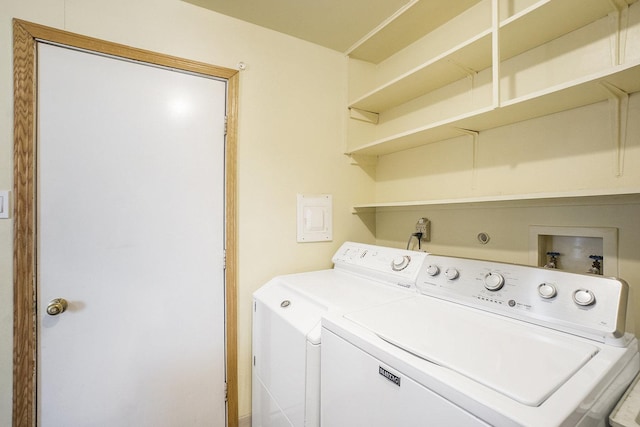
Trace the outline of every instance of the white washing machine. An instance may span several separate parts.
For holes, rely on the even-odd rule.
[[[326,313],[340,313],[367,308],[416,295],[415,282],[426,253],[347,242],[333,256],[334,269],[281,276],[274,278],[254,293],[253,320],[252,421],[253,427],[273,427],[278,426],[311,427],[320,425],[320,349],[323,340],[321,336],[321,316]]]
[[[604,426],[609,414],[640,368],[637,338],[624,332],[628,285],[620,280],[510,264],[428,255],[417,280],[418,295],[346,313],[329,313],[323,318],[321,424],[328,427],[453,426]]]

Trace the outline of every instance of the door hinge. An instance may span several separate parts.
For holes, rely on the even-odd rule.
[[[226,263],[227,265],[226,261],[227,259],[226,254],[226,250],[224,250],[223,253],[223,270],[226,270]]]
[[[225,402],[229,401],[228,400],[228,387],[227,383],[225,383],[224,388]]]
[[[225,137],[227,135],[228,121],[228,116],[225,116],[224,121],[224,133]]]

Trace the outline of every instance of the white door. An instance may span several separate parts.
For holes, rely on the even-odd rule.
[[[38,47],[38,173],[37,192],[38,220],[38,426],[225,426],[224,226],[224,128],[226,85],[224,81],[40,43]],[[49,302],[59,297],[69,302],[66,311],[56,315],[46,313]]]

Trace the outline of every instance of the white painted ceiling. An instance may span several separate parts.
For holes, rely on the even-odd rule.
[[[341,52],[346,52],[360,40],[406,5],[416,0],[183,0],[207,9],[283,33]]]

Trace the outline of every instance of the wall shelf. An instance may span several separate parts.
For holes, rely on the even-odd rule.
[[[371,142],[348,152],[348,154],[377,155],[387,154],[462,135],[458,129],[481,131],[591,104],[609,99],[608,93],[600,84],[605,81],[627,93],[640,92],[640,60],[634,63],[612,67],[608,70],[520,97],[502,102],[499,108],[488,107],[455,117],[426,125]]]
[[[346,153],[350,155],[358,155],[375,156],[387,154],[421,146],[430,143],[448,139],[464,135],[459,129],[468,129],[477,130],[476,128],[483,119],[494,111],[494,106],[489,106],[482,109],[473,111],[456,117],[429,124],[394,135],[377,140],[352,150]]]
[[[349,49],[347,53],[351,58],[360,59],[376,64],[389,57],[450,20],[482,0],[460,0],[438,1],[412,0],[401,10]]]
[[[464,77],[471,71],[478,72],[492,66],[492,29],[488,28],[470,39],[434,58],[430,58],[421,65],[393,79],[352,102],[349,107],[375,112],[384,111]],[[602,0],[587,2],[583,0],[567,0],[561,1],[543,0],[501,22],[500,27],[500,60],[507,59],[573,31],[614,11],[610,3]],[[383,33],[375,33],[379,37],[383,37]],[[351,57],[360,58],[352,52]],[[414,5],[415,8],[427,6]],[[408,9],[405,14],[412,13]]]
[[[571,32],[616,11],[609,0],[564,0],[560,1],[554,0],[542,0],[504,20],[500,24],[500,54],[501,60],[505,60]],[[628,4],[632,3],[636,0],[619,0]]]
[[[466,204],[481,204],[503,202],[550,202],[556,204],[570,201],[575,202],[594,203],[594,199],[602,199],[601,201],[606,202],[619,201],[624,202],[631,197],[635,203],[640,197],[640,187],[636,188],[606,189],[573,191],[565,192],[553,192],[522,194],[499,195],[459,198],[412,201],[381,202],[377,203],[361,204],[353,206],[353,213],[369,212],[381,208],[405,208],[429,206],[459,205]]]
[[[501,85],[500,62],[514,57],[563,36],[603,18],[623,11],[637,0],[540,0],[502,19],[499,23],[495,20],[492,28],[486,28],[460,44],[436,56],[425,58],[423,63],[390,79],[352,102],[349,108],[378,113],[381,119],[368,133],[373,139],[348,146],[347,154],[374,156],[384,155],[459,136],[461,129],[477,132],[591,104],[610,99],[610,94],[602,86],[604,82],[628,94],[640,91],[640,60],[609,67],[599,72],[558,84],[513,99],[500,99]],[[397,108],[402,108],[418,97],[427,96],[490,67],[492,74],[493,100],[486,100],[475,106],[452,100],[460,103],[457,113],[449,117],[433,119],[431,113],[425,113],[422,119],[412,119],[406,122],[407,126],[399,131],[385,131],[385,113]],[[440,2],[414,1],[389,22],[384,24],[349,53],[350,57],[368,60],[375,63],[380,58],[372,58],[362,53],[365,48],[378,52],[385,39],[392,51],[383,54],[385,58],[408,45],[409,35],[396,45],[397,33],[412,33],[417,18],[424,38],[436,27],[452,26],[449,30],[453,35],[462,28],[453,21],[455,15],[441,10]],[[458,14],[468,11],[482,1],[455,1],[452,9]],[[492,0],[490,4],[495,17],[501,14],[507,5],[504,1]],[[470,12],[486,14],[486,4],[482,8]],[[618,38],[624,29],[618,28]],[[447,1],[445,10],[451,6]],[[474,90],[473,81],[470,90]]]
[[[350,108],[356,108],[372,112],[379,112],[387,110],[425,94],[437,88],[445,86],[467,76],[471,73],[481,71],[491,66],[492,60],[492,29],[487,29],[486,31],[434,58],[429,59],[424,63],[361,97],[349,105]]]
[[[449,7],[451,2],[430,2],[416,0],[349,51],[349,57],[373,63],[354,66],[350,78],[358,94],[347,107],[355,110],[371,112],[379,119],[375,124],[351,120],[347,153],[354,158],[370,159],[466,135],[475,135],[472,167],[475,173],[478,134],[484,131],[602,102],[610,104],[610,121],[617,177],[622,177],[627,123],[631,123],[629,94],[640,92],[640,58],[636,53],[640,47],[640,3],[636,0],[503,0],[455,1],[452,15],[442,11],[426,11],[430,8]],[[504,194],[499,185],[480,191],[472,186],[470,194],[462,187],[456,193],[462,196],[446,199],[385,201],[357,205],[352,208],[356,214],[388,209],[407,209],[429,206],[470,206],[501,202],[509,206],[527,204],[570,204],[640,202],[640,187],[622,179],[618,184],[610,180],[608,188],[590,189],[577,188],[573,191],[547,192],[545,184],[531,187],[526,194]],[[574,64],[589,63],[585,68],[566,69]],[[393,165],[397,159],[389,158],[385,165]]]

